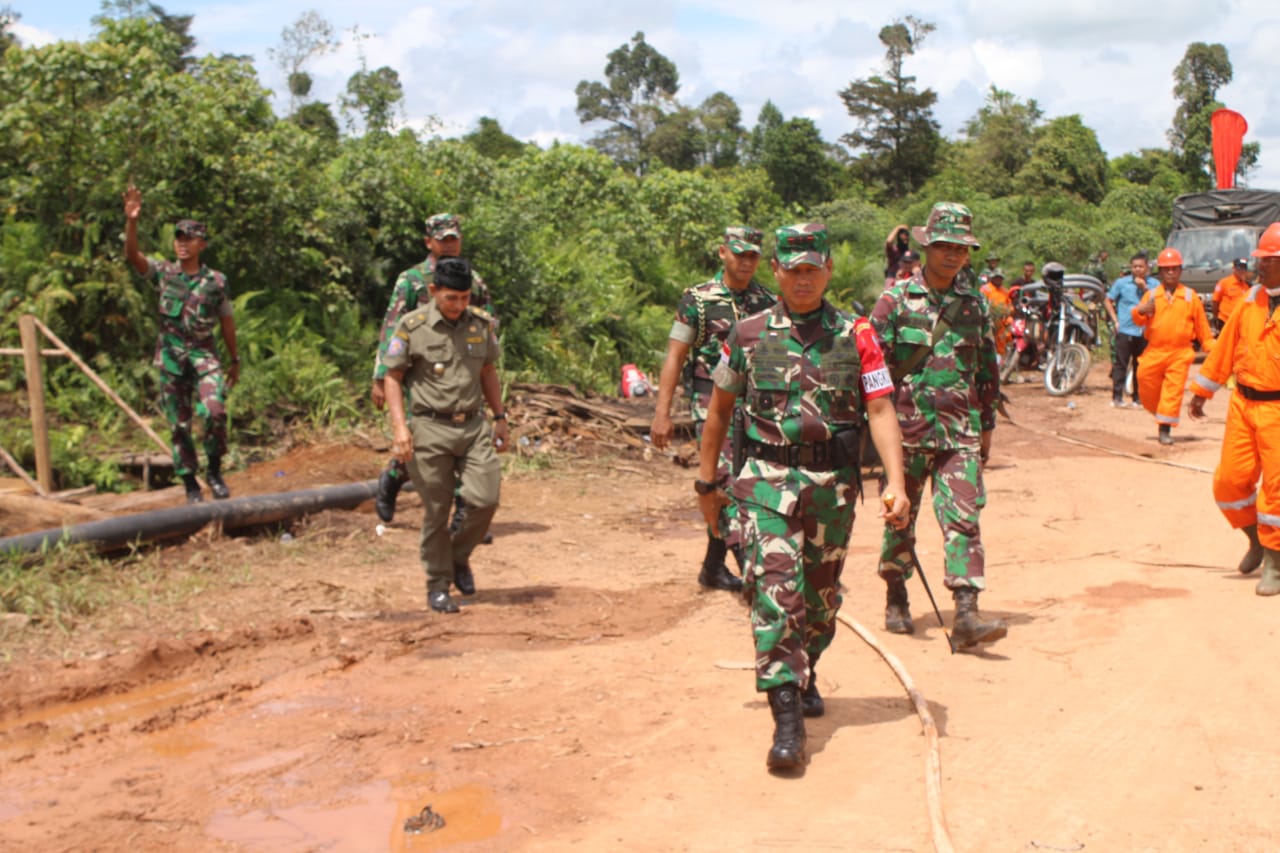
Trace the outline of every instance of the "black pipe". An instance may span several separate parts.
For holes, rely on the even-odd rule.
[[[49,529],[0,539],[0,552],[36,552],[64,542],[88,543],[99,551],[117,550],[136,542],[147,542],[192,534],[212,521],[220,521],[225,530],[268,524],[293,518],[323,509],[352,509],[377,495],[377,480],[327,487],[301,491],[242,497],[147,512],[84,523],[69,527]]]

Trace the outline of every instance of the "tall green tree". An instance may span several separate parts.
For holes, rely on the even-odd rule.
[[[1177,166],[1193,189],[1200,190],[1210,187],[1213,176],[1211,115],[1223,106],[1216,98],[1218,90],[1233,79],[1233,69],[1227,50],[1222,44],[1191,43],[1173,72],[1174,82],[1173,93],[1178,105],[1167,135]],[[1248,143],[1243,148],[1236,172],[1241,176],[1256,164],[1260,148],[1257,143]]]
[[[343,109],[349,116],[358,116],[363,125],[366,134],[378,135],[389,133],[398,106],[403,100],[404,95],[398,72],[389,66],[382,66],[372,71],[364,70],[355,72],[348,80],[346,92],[341,101]]]
[[[862,151],[858,166],[866,182],[882,188],[890,198],[901,198],[918,188],[936,169],[941,137],[932,110],[938,95],[931,89],[915,90],[915,77],[904,73],[905,62],[934,28],[933,24],[908,16],[882,28],[878,36],[886,51],[886,76],[876,75],[854,81],[839,94],[857,127],[840,139],[856,152]]]
[[[751,132],[746,145],[746,160],[750,163],[759,163],[763,156],[766,136],[771,129],[781,126],[785,122],[785,117],[777,106],[770,100],[766,100],[758,114],[756,123]]]
[[[476,129],[464,136],[463,140],[484,156],[496,160],[521,156],[530,146],[504,131],[497,120],[488,116],[479,118]]]
[[[294,23],[282,30],[280,46],[267,49],[267,54],[277,65],[285,76],[290,95],[289,114],[293,114],[299,102],[309,94],[312,84],[312,77],[302,69],[313,59],[337,48],[338,44],[331,24],[315,10],[308,10],[300,15]]]
[[[1017,174],[1015,182],[1019,191],[1027,194],[1044,196],[1070,193],[1092,204],[1099,204],[1107,193],[1107,160],[1094,131],[1085,125],[1078,114],[1052,119],[1037,131],[1035,144],[1027,162]]]
[[[827,146],[814,122],[807,118],[793,118],[765,133],[761,164],[768,174],[775,190],[784,203],[807,208],[831,198],[838,167],[827,154]]]
[[[644,174],[650,158],[649,141],[665,115],[674,108],[674,98],[679,86],[679,75],[674,63],[646,42],[643,32],[637,32],[629,42],[609,53],[605,71],[606,82],[582,80],[576,88],[578,117],[583,124],[600,120],[609,125],[591,140],[590,144],[636,174]]]
[[[11,47],[18,44],[17,38],[13,31],[13,25],[20,19],[20,15],[8,5],[0,6],[0,57]]]
[[[717,91],[703,101],[698,108],[698,120],[702,133],[702,143],[701,163],[718,169],[731,167],[739,164],[743,147],[746,142],[746,133],[741,123],[741,111],[735,100],[724,91]]]
[[[999,89],[993,85],[988,92],[985,103],[965,125],[964,132],[969,141],[964,157],[975,187],[996,198],[1010,194],[1014,188],[1013,177],[1030,159],[1035,141],[1035,130],[1044,116],[1035,99],[1021,101],[1013,93]]]

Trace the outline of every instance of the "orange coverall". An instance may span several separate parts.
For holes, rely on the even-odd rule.
[[[1191,386],[1191,392],[1207,400],[1235,374],[1237,387],[1230,400],[1219,464],[1214,475],[1213,487],[1216,504],[1234,529],[1257,523],[1259,539],[1264,547],[1280,551],[1280,401],[1250,400],[1243,395],[1254,391],[1280,395],[1280,311],[1270,312],[1268,293],[1260,286],[1253,287],[1221,332],[1218,345],[1206,359]]]
[[[1011,328],[1013,303],[1009,292],[998,287],[991,283],[987,283],[980,288],[980,292],[984,295],[993,310],[991,314],[993,319],[995,344],[997,353],[1002,360],[1006,354],[1007,347],[1012,338]],[[999,315],[1004,315],[999,319],[995,319]]]
[[[1157,423],[1176,426],[1179,422],[1183,396],[1190,367],[1195,357],[1191,340],[1198,340],[1205,351],[1212,350],[1213,338],[1201,300],[1192,289],[1179,282],[1171,293],[1162,285],[1150,289],[1139,304],[1131,311],[1135,324],[1144,327],[1144,335],[1148,342],[1140,360],[1136,377],[1139,397],[1144,407],[1155,416]],[[1139,313],[1139,308],[1152,300],[1155,304],[1155,315],[1150,317]]]
[[[1242,303],[1252,285],[1246,281],[1241,281],[1234,273],[1217,282],[1213,291],[1212,300],[1215,304],[1215,314],[1217,321],[1224,324],[1238,305]]]

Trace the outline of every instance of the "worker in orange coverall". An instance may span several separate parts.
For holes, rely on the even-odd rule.
[[[1265,596],[1280,594],[1280,325],[1280,223],[1274,223],[1265,231],[1252,255],[1258,258],[1259,283],[1253,287],[1228,320],[1215,347],[1192,384],[1188,415],[1197,420],[1204,417],[1204,403],[1235,374],[1236,388],[1230,399],[1220,460],[1214,476],[1213,489],[1216,503],[1232,527],[1244,530],[1251,544],[1238,569],[1247,575],[1260,565],[1264,568],[1255,592]]]
[[[1207,353],[1213,346],[1213,338],[1201,300],[1192,289],[1180,283],[1182,259],[1177,249],[1165,248],[1158,256],[1160,287],[1150,289],[1140,303],[1131,311],[1134,322],[1143,328],[1147,344],[1137,370],[1138,395],[1144,407],[1155,416],[1158,426],[1158,440],[1163,445],[1174,444],[1170,429],[1179,423],[1183,395],[1190,367],[1196,357],[1191,342],[1196,339]]]

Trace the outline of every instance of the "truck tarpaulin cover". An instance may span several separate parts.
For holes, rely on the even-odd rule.
[[[1273,191],[1241,189],[1226,189],[1178,196],[1173,205],[1173,226],[1175,230],[1217,225],[1234,224],[1266,226],[1280,220],[1280,193]]]

